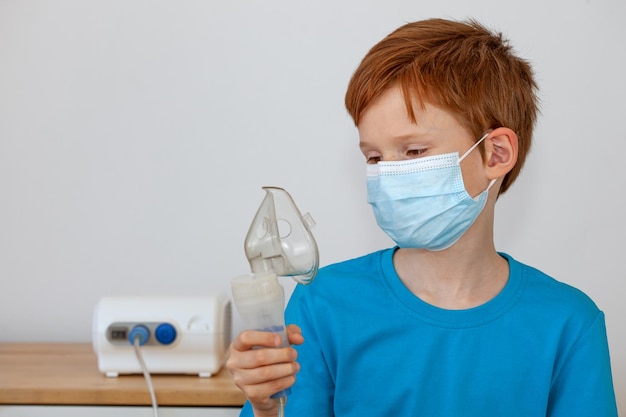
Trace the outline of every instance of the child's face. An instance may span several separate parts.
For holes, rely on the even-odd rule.
[[[367,107],[362,116],[358,128],[360,139],[360,148],[366,159],[367,163],[374,164],[380,161],[396,161],[456,152],[461,156],[473,145],[478,138],[474,138],[451,114],[437,107],[427,104],[424,110],[417,104],[413,106],[417,123],[413,123],[409,117],[402,92],[399,87],[392,87],[383,93]],[[489,182],[484,173],[482,157],[476,148],[461,163],[465,187],[470,196],[474,196],[485,190]]]

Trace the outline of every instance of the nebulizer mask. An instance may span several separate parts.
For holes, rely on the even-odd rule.
[[[266,193],[248,231],[245,241],[245,253],[251,268],[251,273],[234,278],[231,282],[233,300],[240,315],[249,328],[257,330],[270,331],[280,335],[282,341],[281,348],[289,345],[286,333],[284,319],[285,296],[283,288],[277,277],[290,277],[300,284],[308,284],[315,278],[319,265],[319,255],[317,245],[310,230],[315,224],[309,213],[302,215],[287,191],[277,187],[263,187]],[[279,399],[281,414],[289,389],[275,394],[271,397]]]

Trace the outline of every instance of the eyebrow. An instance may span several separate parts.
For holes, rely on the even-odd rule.
[[[429,145],[432,141],[429,134],[430,133],[423,132],[417,133],[413,132],[413,133],[396,136],[390,138],[391,141],[396,142],[404,142],[413,139],[417,140],[421,142],[428,142]],[[362,149],[372,147],[368,142],[359,139],[359,148]]]

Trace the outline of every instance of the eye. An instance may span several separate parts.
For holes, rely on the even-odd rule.
[[[366,163],[369,164],[376,164],[382,160],[381,156],[366,156]]]
[[[382,155],[379,151],[371,150],[364,151],[363,152],[367,164],[376,164],[381,161],[382,161]]]
[[[406,151],[406,156],[409,158],[417,158],[424,154],[426,151],[426,149],[424,148],[420,148],[416,149],[410,149]]]

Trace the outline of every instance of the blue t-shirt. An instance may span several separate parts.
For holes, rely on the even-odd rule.
[[[322,268],[312,284],[295,288],[286,312],[286,322],[300,325],[306,342],[297,347],[301,369],[286,405],[285,416],[385,417],[389,416],[460,417],[616,417],[617,413],[603,313],[585,294],[503,254],[511,268],[507,284],[497,296],[485,304],[467,310],[445,310],[425,303],[408,290],[395,272],[392,260],[394,249],[387,249],[363,257]],[[250,406],[246,404],[240,415],[252,416]]]

